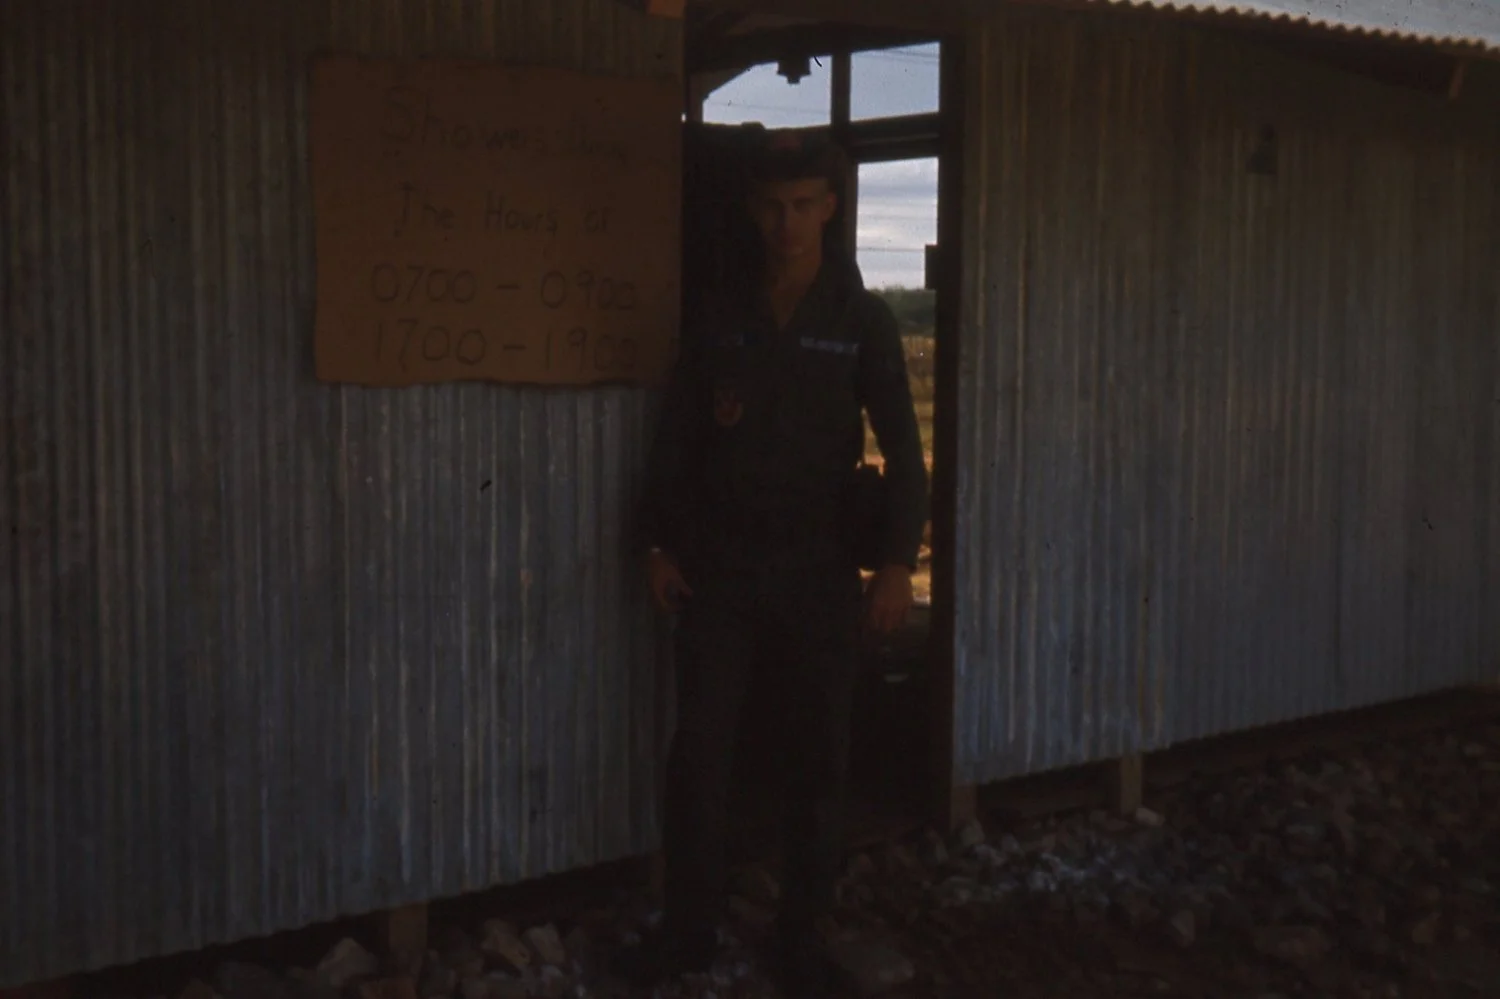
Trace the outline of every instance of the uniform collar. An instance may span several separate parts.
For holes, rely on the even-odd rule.
[[[861,275],[854,261],[841,253],[825,251],[818,273],[799,304],[787,328],[789,330],[799,325],[807,315],[830,317],[840,315],[857,292],[864,288]],[[764,284],[757,281],[752,294],[751,311],[758,318],[774,325],[774,318]]]

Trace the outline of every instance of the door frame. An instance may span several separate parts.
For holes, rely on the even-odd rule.
[[[955,785],[956,608],[960,596],[954,571],[956,563],[960,348],[965,295],[964,268],[965,139],[967,54],[963,30],[951,21],[921,29],[904,24],[899,31],[859,25],[808,25],[803,31],[782,27],[761,45],[751,38],[739,39],[733,52],[745,68],[793,55],[831,57],[830,132],[850,156],[842,215],[847,246],[854,247],[858,210],[858,165],[934,157],[938,160],[937,250],[932,285],[936,293],[933,469],[931,482],[932,592],[925,703],[914,709],[924,712],[927,747],[923,764],[922,818],[941,828],[951,828],[975,816],[975,788]],[[937,42],[940,47],[939,110],[895,118],[851,120],[852,54],[886,47]],[[702,105],[709,89],[694,81],[711,79],[715,87],[738,75],[719,57],[697,68],[689,52],[685,88],[687,121],[702,121]]]

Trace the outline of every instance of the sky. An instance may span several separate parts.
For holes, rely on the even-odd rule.
[[[937,164],[936,159],[862,165],[859,180],[858,262],[869,287],[922,287],[924,246],[936,240]],[[812,63],[810,74],[794,85],[776,73],[774,65],[756,67],[715,91],[704,104],[704,120],[719,123],[759,122],[769,127],[803,127],[828,123],[830,112],[830,60]],[[851,116],[857,119],[930,112],[938,109],[938,45],[933,44],[854,54],[852,62]]]

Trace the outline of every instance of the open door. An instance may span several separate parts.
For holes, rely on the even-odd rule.
[[[735,72],[718,67],[695,78],[689,90],[702,105],[689,108],[684,140],[683,279],[686,306],[701,290],[731,279],[759,252],[756,235],[744,213],[743,167],[749,148],[763,127],[828,127],[854,161],[831,231],[845,247],[852,246],[868,287],[882,295],[898,318],[906,342],[909,373],[933,481],[943,480],[933,464],[940,406],[937,362],[940,316],[954,311],[941,309],[938,238],[941,160],[940,43],[908,39],[893,48],[796,53]],[[918,605],[906,630],[868,652],[855,704],[851,820],[855,836],[880,835],[932,819],[935,799],[948,792],[949,764],[934,747],[951,738],[952,664],[940,661],[942,641],[935,642],[931,535],[915,583]],[[742,838],[735,851],[743,859],[767,855],[778,847],[780,791],[789,761],[778,751],[776,690],[752,687],[742,720],[731,828]],[[829,27],[822,24],[807,44],[828,43]],[[934,494],[935,519],[950,506]],[[873,435],[866,433],[871,458],[878,458]],[[793,37],[780,28],[778,45]]]

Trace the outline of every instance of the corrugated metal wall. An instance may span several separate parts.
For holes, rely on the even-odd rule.
[[[444,54],[635,75],[677,75],[680,28],[608,0],[281,0],[260,4],[7,0],[0,8],[0,120],[4,124],[0,510],[0,986],[501,883],[641,851],[653,844],[655,727],[650,622],[621,544],[649,406],[642,392],[520,390],[475,384],[379,391],[318,385],[311,374],[312,237],[307,162],[307,58],[319,49],[408,56]]]
[[[1493,95],[1472,105],[1379,86],[1180,26],[1041,12],[1000,17],[975,37],[968,72],[965,315],[960,355],[960,465],[958,471],[956,776],[980,782],[1498,677],[1492,594],[1496,576],[1496,340],[1500,332],[1500,170]]]

